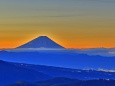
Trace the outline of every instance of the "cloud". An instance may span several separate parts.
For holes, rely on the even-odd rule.
[[[88,15],[84,13],[85,14],[60,14],[54,15],[56,14],[52,15],[33,15],[27,16],[29,15],[25,16],[24,15],[22,16],[6,16],[1,18],[7,18],[8,19],[12,18],[12,19],[25,18],[49,18],[47,17],[51,18],[55,18],[59,17],[57,18],[62,17],[60,18],[65,17],[71,17],[84,16],[88,16]]]
[[[108,48],[110,49],[104,48],[96,48],[92,49],[88,49],[76,51],[78,54],[83,54],[94,55],[98,55],[110,57],[111,56],[115,56],[115,48]]]
[[[114,54],[115,56],[115,51],[113,52],[109,52],[109,54]]]

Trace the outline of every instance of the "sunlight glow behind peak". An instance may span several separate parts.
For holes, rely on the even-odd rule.
[[[0,48],[13,48],[23,44],[39,36],[47,36],[49,37],[58,43],[66,47],[67,48],[78,48],[107,47],[115,47],[115,23],[114,25],[115,19],[115,0],[19,0],[1,0],[0,3]]]

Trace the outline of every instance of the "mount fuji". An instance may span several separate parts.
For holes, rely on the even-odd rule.
[[[54,48],[58,49],[62,49],[60,48],[64,49],[64,47],[58,44],[49,38],[50,37],[45,36],[41,36],[37,38],[32,40],[32,41],[29,42],[25,44],[18,47],[16,48],[53,48],[54,50]]]

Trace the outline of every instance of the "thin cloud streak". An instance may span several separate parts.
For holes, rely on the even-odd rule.
[[[46,17],[47,18],[50,17],[51,18],[52,17],[52,18],[57,18],[57,17],[77,17],[77,16],[88,16],[87,14],[68,14],[68,15],[65,14],[65,15],[48,15],[48,16],[47,15],[38,15],[38,16],[7,16],[7,17],[2,17],[2,18],[40,18],[40,17],[43,17],[43,18]],[[89,16],[90,16],[90,15]]]

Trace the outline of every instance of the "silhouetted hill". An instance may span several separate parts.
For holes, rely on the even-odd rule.
[[[5,85],[8,86],[114,86],[115,84],[115,80],[105,80],[101,79],[97,80],[89,80],[85,81],[72,79],[66,78],[53,78],[55,79],[51,79],[46,81],[41,81],[33,83],[26,83],[24,82],[11,84],[9,85]]]
[[[46,36],[41,36],[23,45],[18,47],[19,48],[65,48],[60,45],[56,43],[52,40]]]
[[[54,85],[56,86],[115,86],[115,80],[104,80],[101,79],[97,80],[91,80],[83,81],[71,83],[62,84],[64,83],[60,84],[55,85],[57,84]],[[39,85],[38,84],[38,86],[39,86]],[[49,84],[49,86],[50,86],[50,85]],[[53,85],[52,84],[52,86],[53,86]]]
[[[46,81],[40,81],[35,83],[39,86],[52,86],[56,84],[60,84],[64,83],[62,84],[71,83],[79,82],[80,80],[73,79],[61,77],[56,77],[58,78],[54,78]]]
[[[60,83],[64,82],[66,85],[66,82],[70,82],[76,79],[82,80],[101,79],[115,79],[115,72],[100,71],[92,70],[86,70],[74,69],[58,67],[46,66],[40,65],[36,65],[20,63],[15,63],[0,61],[0,71],[1,69],[0,74],[0,86],[4,84],[8,84],[13,83],[19,81],[18,84],[24,84],[22,83],[27,84],[24,86],[33,86],[35,85],[31,85],[29,84],[34,84],[30,82],[41,81],[39,82],[35,82],[38,84],[36,85],[41,86],[42,86],[41,83],[44,86],[44,84],[43,83],[46,82],[47,85],[47,82],[49,82],[49,84]],[[46,80],[48,81],[44,81],[43,81],[40,80]],[[59,78],[55,78],[56,77],[61,77]],[[50,77],[50,80],[49,80],[46,79],[49,79]],[[40,85],[37,85],[39,84],[37,83],[41,84]],[[53,78],[55,79],[51,79],[51,78]],[[25,82],[22,81],[27,81]],[[64,77],[66,78],[63,78]],[[69,79],[70,78],[72,79]],[[28,83],[29,82],[31,83]],[[30,85],[27,85],[28,84]]]
[[[45,80],[51,78],[49,76],[40,72],[35,71],[30,69],[22,68],[18,67],[14,65],[0,60],[0,86],[2,86],[2,85],[15,82],[19,80],[29,81],[29,82],[41,80]]]

